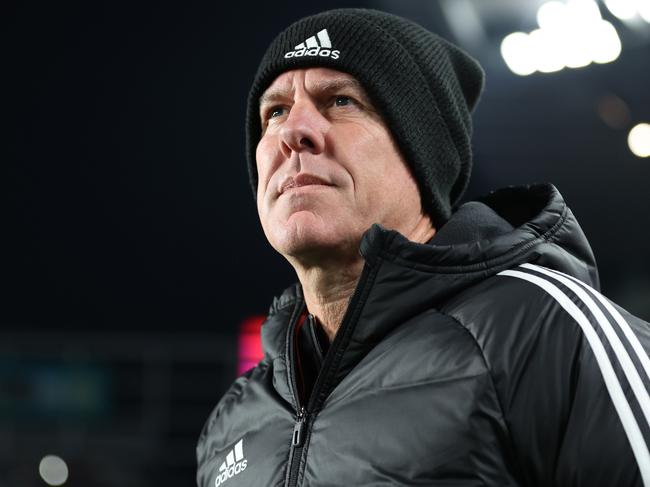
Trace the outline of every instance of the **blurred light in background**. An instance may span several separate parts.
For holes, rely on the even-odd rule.
[[[650,0],[605,0],[605,4],[610,12],[615,16],[621,20],[626,21],[634,19],[637,15],[644,19],[646,22],[650,22]]]
[[[638,157],[650,157],[650,124],[646,123],[640,123],[631,129],[628,136],[628,144],[632,153]]]
[[[618,58],[622,50],[622,46],[617,31],[611,23],[604,21],[594,25],[594,28],[586,38],[592,43],[591,51],[593,62],[603,64],[612,62]]]
[[[642,4],[639,7],[639,13],[643,20],[644,20],[649,23],[650,23],[650,0],[646,0],[640,3]]]
[[[524,76],[534,73],[536,70],[535,60],[529,54],[532,50],[532,43],[528,34],[521,32],[515,32],[505,37],[501,44],[501,53],[510,70],[516,74]]]
[[[39,470],[41,477],[48,485],[55,486],[63,485],[68,480],[68,467],[63,459],[55,455],[47,455],[40,461]]]
[[[462,44],[475,46],[486,42],[486,33],[483,26],[483,22],[478,12],[475,4],[470,0],[440,0],[439,4],[441,9],[450,28],[456,37]]]
[[[50,485],[77,487],[163,487],[185,485],[196,469],[195,446],[204,421],[218,398],[232,382],[237,362],[236,336],[234,331],[216,333],[156,332],[138,332],[120,333],[91,331],[84,333],[56,329],[52,331],[5,332],[0,341],[0,487],[46,487]],[[49,458],[51,453],[63,458],[67,466],[63,467],[60,460]],[[53,472],[71,471],[65,483],[61,484],[66,475]]]
[[[619,130],[629,127],[631,119],[630,109],[626,102],[619,97],[613,94],[609,94],[600,98],[597,104],[597,111],[598,115],[604,123],[612,129]]]
[[[237,375],[240,375],[252,368],[263,358],[263,353],[261,339],[261,327],[264,320],[263,316],[254,316],[246,319],[241,325],[240,328],[238,343],[238,358]]]
[[[16,358],[0,357],[0,425],[18,421],[26,423],[42,422],[46,423],[53,418],[62,421],[76,422],[107,417],[112,406],[111,382],[110,377],[111,371],[96,365],[79,363],[71,364],[45,360],[28,364]]]
[[[529,34],[522,32],[512,33],[505,37],[501,44],[501,54],[508,67],[513,73],[524,76],[536,72],[549,73],[558,71],[564,68],[578,68],[586,66],[593,62],[598,63],[608,63],[617,59],[622,49],[621,41],[615,28],[612,24],[602,19],[598,5],[592,0],[570,0],[566,3],[554,0],[541,5],[537,13],[537,21],[540,27]]]

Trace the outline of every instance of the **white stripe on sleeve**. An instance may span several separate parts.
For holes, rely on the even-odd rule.
[[[544,274],[562,283],[574,292],[585,304],[593,314],[607,338],[615,354],[640,406],[647,423],[650,427],[650,396],[637,370],[619,337],[614,330],[610,322],[605,316],[601,310],[586,292],[577,284],[562,275],[556,274],[546,268],[530,264],[523,264],[521,267],[534,270]]]
[[[644,487],[650,487],[650,454],[638,424],[627,400],[605,349],[593,327],[585,315],[568,297],[563,291],[550,282],[538,276],[515,270],[507,270],[499,273],[499,275],[514,277],[527,281],[540,287],[553,297],[578,324],[581,328],[593,352],[606,386],[629,442],[638,465],[641,476],[643,480]]]
[[[614,318],[617,324],[624,334],[642,365],[648,379],[650,379],[650,359],[633,330],[617,309],[600,293],[585,283],[574,277],[556,270],[550,269],[553,272],[564,276],[572,280],[580,285],[592,294],[605,308]],[[523,263],[522,267],[528,267],[529,265]]]

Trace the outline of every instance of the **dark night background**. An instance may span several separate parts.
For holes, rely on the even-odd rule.
[[[67,486],[165,486],[194,484],[194,446],[205,418],[236,374],[237,329],[246,317],[265,313],[273,296],[294,280],[291,268],[265,243],[248,183],[244,153],[244,108],[248,88],[265,47],[277,32],[297,18],[332,7],[361,6],[378,8],[406,16],[460,44],[481,61],[487,72],[486,89],[475,115],[475,168],[467,199],[505,185],[549,181],[557,185],[584,228],[600,264],[603,293],[642,318],[650,319],[649,193],[650,160],[632,156],[626,144],[627,131],[638,122],[650,122],[650,27],[632,29],[613,18],[600,3],[602,15],[617,27],[624,49],[615,63],[524,77],[513,75],[500,58],[499,43],[508,32],[534,29],[534,12],[541,2],[508,0],[470,1],[484,26],[479,36],[459,39],[442,1],[362,1],[358,2],[185,3],[149,5],[130,3],[23,3],[5,7],[2,22],[3,106],[7,127],[2,162],[6,214],[2,219],[0,375],[0,487],[46,486],[37,473],[39,461],[48,452],[62,456],[71,470]]]

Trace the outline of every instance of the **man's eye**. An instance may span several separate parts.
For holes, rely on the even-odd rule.
[[[281,116],[284,112],[284,108],[279,106],[278,106],[270,109],[269,109],[267,118],[269,119],[274,118]]]
[[[336,106],[346,106],[352,104],[353,102],[352,98],[343,95],[339,95],[338,97],[337,95],[334,102]]]

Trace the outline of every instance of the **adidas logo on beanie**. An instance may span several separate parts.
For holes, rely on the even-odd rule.
[[[326,57],[330,56],[334,59],[338,59],[340,51],[336,50],[331,50],[332,46],[326,29],[322,29],[316,36],[312,36],[296,46],[295,49],[284,54],[285,58],[308,56],[317,56]]]

